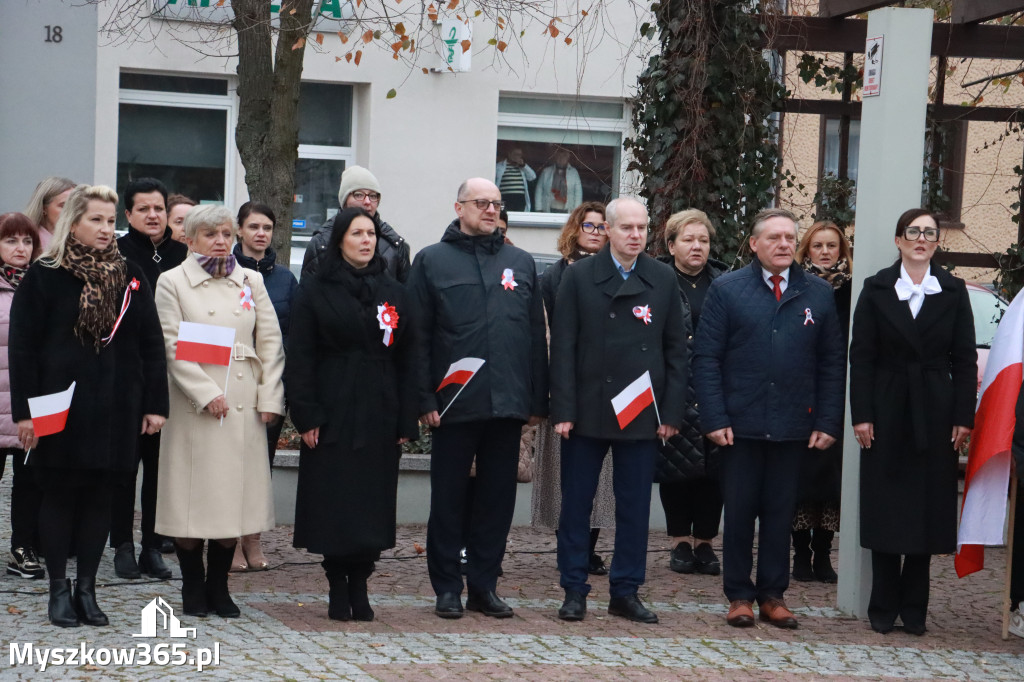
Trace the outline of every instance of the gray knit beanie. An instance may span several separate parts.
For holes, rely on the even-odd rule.
[[[380,186],[376,178],[370,171],[363,167],[356,165],[347,168],[343,171],[338,195],[340,207],[345,208],[345,201],[349,194],[357,190],[362,189],[371,190],[376,192],[382,194]]]

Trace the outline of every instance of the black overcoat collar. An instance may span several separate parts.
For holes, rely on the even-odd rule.
[[[922,335],[942,318],[944,310],[949,310],[940,304],[936,297],[954,292],[956,287],[956,278],[934,263],[930,263],[930,274],[936,277],[942,289],[942,293],[926,296],[916,319],[912,316],[908,303],[899,299],[895,291],[895,283],[901,276],[901,261],[897,260],[894,264],[879,271],[872,280],[873,295],[877,298],[882,312],[920,354]]]
[[[622,297],[641,294],[653,288],[653,268],[660,267],[651,257],[644,253],[639,254],[630,276],[624,280],[611,255],[609,245],[605,245],[598,253],[593,256],[595,260],[594,275],[594,282],[597,288],[612,298]]]

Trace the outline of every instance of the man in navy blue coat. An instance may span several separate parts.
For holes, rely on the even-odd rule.
[[[633,198],[620,197],[607,205],[609,243],[598,253],[566,268],[559,287],[551,333],[551,423],[564,440],[561,449],[561,512],[558,530],[558,563],[565,600],[558,617],[574,622],[585,618],[591,510],[600,472],[610,446],[612,451],[616,518],[615,549],[609,577],[609,614],[651,624],[659,619],[638,600],[637,589],[644,583],[651,490],[657,453],[657,438],[666,439],[677,433],[682,423],[686,397],[688,317],[684,316],[676,279],[670,268],[643,253],[649,219],[645,206]]]
[[[806,448],[827,449],[841,432],[844,401],[843,342],[831,287],[793,262],[796,245],[796,217],[783,209],[768,209],[755,216],[749,245],[757,258],[748,266],[715,279],[708,291],[694,348],[693,372],[703,428],[708,438],[722,447],[720,474],[724,503],[723,559],[724,591],[731,604],[727,621],[736,628],[754,625],[752,602],[759,603],[760,618],[778,627],[797,628],[797,621],[782,599],[789,582],[790,529],[795,508],[801,455]],[[759,521],[757,584],[750,579],[755,519]]]

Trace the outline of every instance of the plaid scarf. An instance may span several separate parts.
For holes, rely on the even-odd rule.
[[[228,254],[227,256],[217,257],[206,256],[198,253],[193,253],[195,258],[204,271],[216,278],[226,277],[232,273],[236,265],[236,257],[232,254]]]
[[[107,248],[101,251],[85,245],[72,237],[67,241],[63,262],[60,266],[85,283],[80,298],[80,312],[74,328],[75,336],[84,344],[91,341],[98,354],[102,346],[102,339],[110,334],[120,311],[121,300],[126,286],[126,261],[119,251],[116,240],[112,240]]]

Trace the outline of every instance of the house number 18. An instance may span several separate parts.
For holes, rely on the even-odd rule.
[[[62,27],[58,25],[50,26],[52,25],[45,25],[46,33],[46,37],[45,42],[59,43],[62,42]]]

